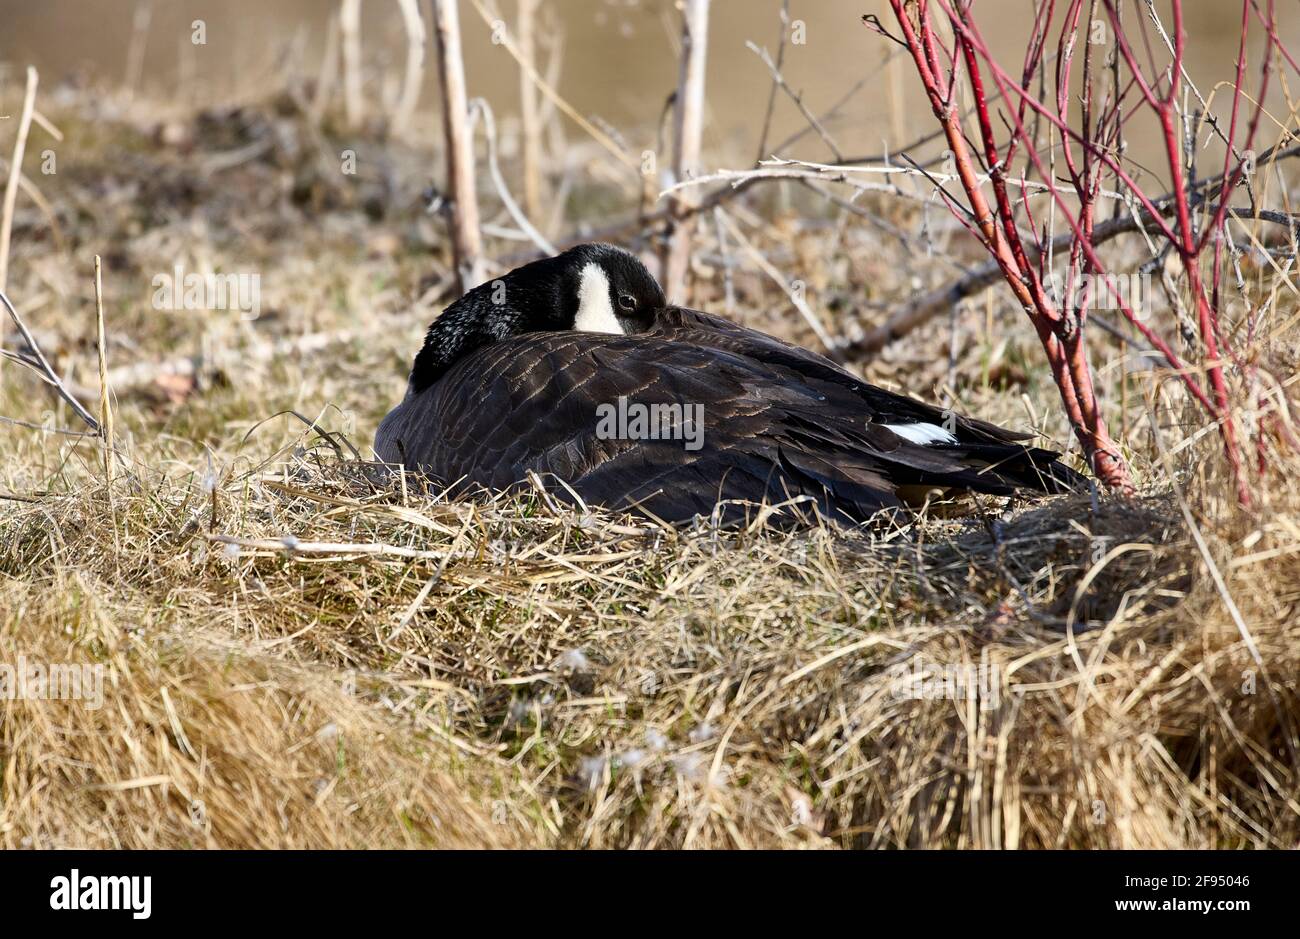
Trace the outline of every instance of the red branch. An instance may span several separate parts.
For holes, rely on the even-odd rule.
[[[1014,79],[994,58],[972,16],[974,0],[933,0],[953,39],[952,53],[942,46],[929,0],[888,0],[932,110],[946,138],[968,206],[951,206],[986,248],[1040,338],[1068,419],[1095,474],[1108,486],[1124,491],[1132,488],[1130,472],[1109,434],[1095,391],[1085,330],[1089,305],[1103,298],[1079,289],[1085,277],[1104,284],[1120,313],[1167,361],[1197,403],[1217,425],[1241,504],[1252,503],[1247,468],[1241,457],[1239,417],[1247,404],[1261,399],[1257,389],[1259,349],[1234,349],[1222,324],[1221,256],[1234,192],[1246,181],[1275,53],[1296,67],[1277,35],[1273,0],[1242,0],[1241,33],[1226,133],[1211,119],[1215,134],[1225,143],[1224,165],[1217,181],[1217,206],[1197,223],[1202,200],[1188,194],[1205,189],[1184,166],[1183,114],[1179,111],[1186,46],[1181,0],[1169,0],[1172,17],[1167,65],[1148,74],[1136,58],[1116,0],[1062,0],[1064,12],[1056,29],[1055,98],[1047,102],[1032,88],[1057,18],[1057,0],[1038,0],[1020,76]],[[1094,241],[1095,212],[1104,177],[1150,217],[1152,233],[1178,258],[1196,316],[1199,347],[1187,363],[1111,283]],[[1159,207],[1126,170],[1121,142],[1125,126],[1143,113],[1153,120],[1165,152],[1174,200]],[[1022,184],[1019,201],[1013,197],[1007,179],[1012,174],[1046,192],[1072,235],[1064,296],[1056,293],[1046,243],[1051,233],[1039,229],[1030,206],[1030,189]],[[1104,7],[1114,40],[1111,87],[1098,99],[1091,41],[1099,5]],[[1258,86],[1248,94],[1246,59],[1252,12],[1268,36]],[[973,102],[979,153],[973,152],[956,105],[963,82]],[[998,123],[990,110],[986,74],[1004,102]],[[1044,160],[1058,143],[1069,185]],[[1075,90],[1070,74],[1082,40],[1082,70]],[[1254,109],[1241,135],[1242,99],[1254,100]],[[1254,432],[1286,425],[1283,420],[1259,420]],[[1153,61],[1156,48],[1142,26],[1142,44]],[[1038,139],[1041,124],[1059,139]],[[1260,437],[1258,467],[1266,468]],[[1004,128],[1006,140],[999,142],[995,126]],[[1207,264],[1212,277],[1208,290],[1204,275]],[[1125,104],[1134,87],[1140,98]],[[1233,378],[1250,386],[1234,390]],[[1274,430],[1283,444],[1290,435]],[[992,204],[982,187],[991,185]],[[1026,230],[1037,242],[1025,244]]]

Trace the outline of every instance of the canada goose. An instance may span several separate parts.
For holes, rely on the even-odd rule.
[[[707,313],[667,305],[659,284],[634,255],[612,245],[586,244],[522,267],[465,293],[432,323],[411,370],[405,398],[380,424],[375,447],[380,460],[424,473],[442,483],[508,490],[526,481],[530,472],[560,480],[589,504],[638,509],[670,523],[711,515],[720,503],[785,503],[802,496],[828,518],[853,524],[903,502],[910,489],[929,488],[1009,495],[1021,489],[1052,492],[1075,488],[1082,478],[1057,461],[1058,453],[1024,446],[1023,436],[866,384],[823,356]]]

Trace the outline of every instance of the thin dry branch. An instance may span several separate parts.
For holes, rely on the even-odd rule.
[[[309,108],[309,113],[314,124],[319,124],[327,108],[337,80],[339,67],[339,15],[331,14],[328,19],[324,44],[324,49],[315,81],[315,85]]]
[[[787,83],[781,70],[780,60],[774,61],[766,48],[761,48],[751,41],[746,41],[746,47],[757,55],[768,69],[772,79],[774,88],[778,88],[785,93],[796,106],[805,120],[831,152],[837,161],[842,160],[843,155],[835,141],[816,116],[808,107],[804,101],[802,95],[794,91]],[[766,154],[760,154],[760,159]]]
[[[447,163],[447,187],[453,203],[451,213],[453,250],[459,290],[463,293],[482,282],[484,275],[478,201],[475,180],[472,132],[470,127],[461,43],[457,0],[434,0],[434,29],[438,52]]]
[[[766,107],[755,158],[755,165],[759,164],[767,154],[765,152],[775,108],[777,93],[784,80],[777,78],[783,66],[790,24],[789,11],[789,0],[783,0],[779,14],[780,26],[777,53],[772,68],[774,73]]]
[[[35,364],[44,378],[94,432],[100,433],[100,425],[71,393],[63,381],[53,369],[41,351],[35,339],[6,294],[0,290],[0,301],[7,310],[19,333],[30,350]]]
[[[403,132],[408,126],[417,106],[420,89],[423,83],[426,40],[424,23],[419,11],[419,0],[397,0],[400,9],[407,38],[407,53],[402,90],[393,118],[394,131]]]
[[[133,11],[131,33],[126,52],[123,87],[128,97],[133,96],[138,91],[142,74],[148,34],[152,17],[152,3],[148,0],[140,0]]]
[[[489,173],[503,205],[522,233],[532,241],[544,255],[558,254],[557,250],[531,222],[526,214],[518,205],[512,196],[498,162],[497,153],[497,141],[494,115],[485,98],[475,98],[470,104],[471,128],[481,114],[482,115],[487,151]]]
[[[947,284],[914,298],[891,313],[884,322],[848,344],[844,350],[846,355],[871,355],[923,325],[939,314],[950,311],[953,305],[1003,280],[1002,268],[995,260],[984,264]],[[1111,219],[1096,226],[1093,231],[1093,244],[1099,246],[1123,235],[1142,231],[1150,220],[1144,211],[1135,216],[1126,215]],[[1252,213],[1246,208],[1231,211],[1230,216],[1238,220],[1258,220],[1285,226],[1292,230],[1300,229],[1300,215],[1292,216],[1264,210]],[[1052,238],[1045,248],[1049,254],[1067,249],[1076,239],[1071,231]],[[1027,259],[1037,265],[1044,252],[1042,245],[1027,246]],[[1168,205],[1162,199],[1160,205]]]
[[[348,127],[354,129],[360,125],[362,108],[362,49],[360,31],[361,26],[360,9],[361,0],[341,0],[339,19],[341,38],[345,119]]]
[[[675,179],[679,182],[690,178],[698,172],[703,121],[708,28],[709,0],[686,0],[683,10],[680,73],[675,105],[673,170]],[[668,300],[673,303],[686,303],[686,281],[691,254],[693,213],[689,210],[697,200],[689,190],[684,194],[675,194],[671,207],[673,221],[668,236],[664,259],[664,287]]]
[[[542,215],[541,194],[541,139],[542,127],[538,105],[537,86],[532,76],[536,74],[534,27],[540,0],[519,0],[517,15],[518,46],[521,58],[520,79],[520,108],[524,212],[531,219],[540,219]]]
[[[639,171],[639,164],[609,135],[596,126],[556,91],[553,82],[540,74],[533,65],[525,59],[513,37],[507,32],[499,35],[500,43],[516,61],[551,104],[589,135],[616,160],[629,169]],[[496,18],[485,6],[482,0],[469,0],[489,29],[495,29]],[[543,112],[541,123],[545,124],[547,118]],[[559,59],[553,59],[553,65]]]
[[[96,254],[94,261],[96,316],[97,357],[100,392],[100,425],[103,442],[103,462],[106,482],[111,484],[113,479],[114,419],[108,376],[106,331],[103,301],[101,258]]]
[[[26,72],[26,86],[23,108],[20,119],[3,200],[3,208],[0,212],[0,291],[7,289],[7,277],[12,224],[19,185],[22,174],[21,169],[35,104],[38,76],[36,69],[28,65]]]

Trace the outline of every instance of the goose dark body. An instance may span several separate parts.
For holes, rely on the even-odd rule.
[[[744,514],[742,503],[782,503],[802,495],[826,517],[845,524],[864,521],[880,510],[902,505],[915,487],[1009,495],[1019,490],[1055,492],[1079,487],[1083,479],[1057,461],[1058,454],[1024,445],[1022,436],[864,383],[823,356],[707,313],[665,305],[660,287],[635,257],[609,245],[586,245],[529,265],[467,293],[432,324],[412,371],[406,397],[382,422],[375,445],[380,459],[416,470],[444,484],[508,491],[532,474],[561,480],[589,504],[639,509],[665,521],[684,522],[726,503],[725,519]],[[597,409],[621,400],[639,405],[700,405],[703,443],[694,450],[679,439],[632,439],[598,434]]]

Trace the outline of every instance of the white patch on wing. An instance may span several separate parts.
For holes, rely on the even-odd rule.
[[[620,334],[624,332],[614,313],[610,296],[610,284],[604,271],[597,263],[590,263],[582,269],[579,291],[579,305],[573,329],[582,331]]]
[[[910,424],[888,424],[882,425],[897,435],[915,444],[924,446],[939,443],[956,443],[956,437],[950,432],[940,426],[929,423],[918,422]]]

